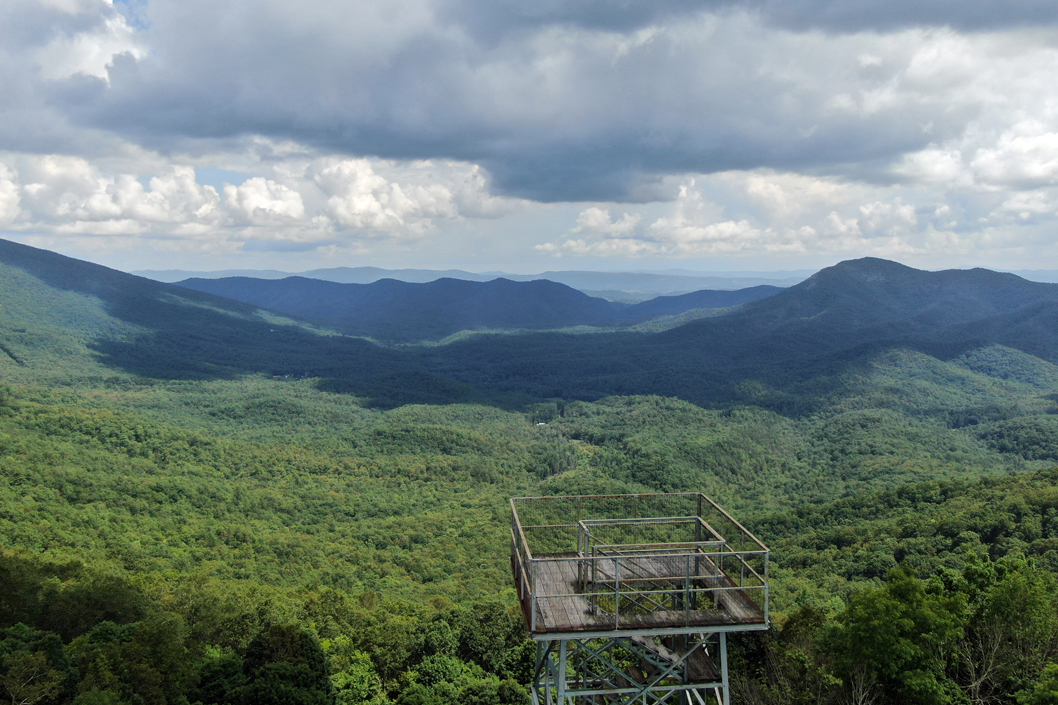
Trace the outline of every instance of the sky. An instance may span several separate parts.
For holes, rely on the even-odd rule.
[[[696,0],[61,0],[5,0],[0,5],[0,236],[126,270],[264,268],[292,271],[337,266],[449,268],[527,273],[549,270],[780,270],[817,268],[860,256],[879,256],[928,269],[979,265],[1002,269],[1058,269],[1058,4],[1050,0]]]

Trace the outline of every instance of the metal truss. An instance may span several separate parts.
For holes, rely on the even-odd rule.
[[[674,635],[663,642],[651,636],[622,636],[598,638],[569,638],[538,641],[532,696],[533,705],[657,705],[663,703],[677,705],[730,705],[728,679],[726,632]]]

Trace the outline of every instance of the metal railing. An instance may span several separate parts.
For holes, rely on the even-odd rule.
[[[768,548],[711,499],[699,493],[521,498],[511,500],[512,570],[530,632],[648,630],[688,630],[704,627],[731,629],[760,627],[768,625]]]

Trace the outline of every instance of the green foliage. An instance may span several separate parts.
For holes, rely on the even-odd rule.
[[[1019,705],[1058,705],[1058,664],[1049,664],[1042,673],[1039,681],[1032,691],[1019,695],[1018,700]]]
[[[884,587],[853,594],[847,609],[840,615],[828,645],[834,656],[838,674],[849,680],[859,677],[863,670],[869,682],[876,682],[883,691],[905,702],[937,705],[950,702],[954,691],[945,675],[945,668],[956,643],[963,634],[965,603],[960,595],[940,595],[928,593],[925,586],[907,571],[893,571]]]
[[[781,630],[732,642],[740,691],[745,702],[1048,702],[1058,659],[1058,471],[1045,469],[1058,447],[1054,365],[1049,332],[993,321],[987,331],[878,344],[865,328],[846,334],[847,314],[864,309],[828,283],[810,317],[795,307],[739,318],[723,315],[656,335],[473,336],[464,343],[418,351],[382,350],[363,341],[326,335],[243,306],[127,278],[110,270],[55,268],[45,255],[21,252],[22,261],[0,265],[0,674],[41,702],[234,705],[248,702],[525,704],[535,655],[509,584],[507,499],[513,496],[701,490],[728,506],[772,548],[772,607]],[[740,338],[739,319],[779,337]],[[898,310],[919,305],[902,292]]]
[[[978,436],[985,440],[990,447],[1004,453],[1016,454],[1028,460],[1058,460],[1058,416],[1050,415],[1037,415],[1017,418],[992,424],[979,432]]]

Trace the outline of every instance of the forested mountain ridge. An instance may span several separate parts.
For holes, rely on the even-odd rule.
[[[1018,320],[1046,314],[1058,301],[1058,285],[1030,282],[1013,275],[980,269],[927,272],[873,257],[843,262],[824,269],[803,282],[766,299],[752,303],[726,317],[698,321],[660,335],[663,344],[677,346],[698,338],[710,359],[727,364],[758,362],[765,364],[823,355],[868,344],[946,345],[961,352],[980,343],[1011,344],[1002,327],[989,324],[996,318]],[[1058,360],[1058,336],[1046,345],[1047,359]]]
[[[34,674],[37,702],[49,705],[248,705],[268,702],[356,705],[525,705],[533,655],[510,584],[507,498],[530,495],[705,491],[772,547],[772,631],[731,643],[736,702],[758,705],[824,703],[1045,705],[1058,688],[1058,474],[1058,367],[1049,355],[1051,293],[983,273],[925,273],[867,259],[823,271],[815,284],[661,334],[491,336],[421,351],[398,351],[318,330],[249,306],[148,282],[49,253],[0,243],[0,506],[0,696],[26,698],[20,674]],[[771,347],[744,355],[755,340]]]
[[[344,284],[300,277],[271,280],[238,277],[221,279],[193,279],[179,282],[178,286],[219,295],[308,320],[348,334],[368,336],[384,341],[405,342],[440,339],[461,331],[483,328],[500,329],[547,329],[583,325],[601,325],[613,322],[616,313],[628,307],[591,297],[564,285],[544,280],[520,282],[503,279],[481,282],[444,278],[427,283],[409,283],[386,278],[370,284]]]
[[[500,278],[482,282],[445,278],[419,284],[386,278],[369,284],[338,283],[302,277],[288,277],[280,280],[232,277],[212,279],[187,279],[176,285],[215,294],[314,322],[348,334],[366,336],[380,341],[405,343],[426,340],[438,340],[462,331],[487,330],[530,330],[557,329],[580,326],[611,326],[700,309],[724,308],[760,299],[781,291],[780,287],[760,286],[734,291],[699,291],[679,296],[667,296],[632,305],[591,297],[566,285],[546,280],[516,281]]]
[[[756,395],[746,396],[745,380],[755,380],[770,388],[792,390],[836,378],[886,349],[913,349],[947,360],[992,345],[1006,346],[1058,363],[1058,285],[1029,282],[1013,275],[981,270],[921,271],[883,260],[869,258],[844,262],[825,269],[797,285],[724,314],[695,321],[654,335],[613,334],[581,337],[540,334],[507,339],[468,340],[421,354],[431,369],[473,385],[489,383],[501,388],[548,396],[596,398],[610,394],[658,393],[706,403],[760,402]]]

